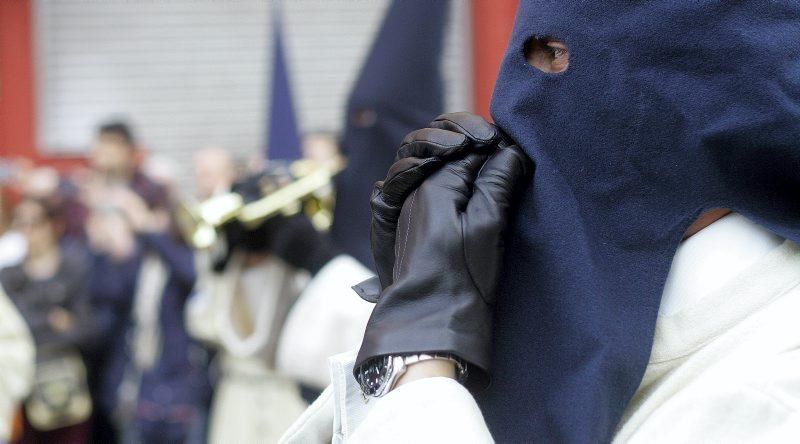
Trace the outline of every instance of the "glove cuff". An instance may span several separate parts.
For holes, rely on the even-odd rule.
[[[432,325],[422,326],[409,323],[407,328],[399,328],[383,329],[370,325],[367,329],[355,363],[354,370],[354,375],[362,365],[366,364],[373,358],[385,355],[401,355],[425,353],[441,353],[452,354],[465,361],[470,366],[465,386],[472,391],[480,391],[486,388],[490,384],[489,369],[489,335],[484,333],[491,329],[490,320],[485,318],[483,327],[472,331],[454,331],[446,326],[440,325]]]
[[[364,300],[371,303],[376,303],[382,290],[380,281],[378,276],[374,276],[350,287]]]

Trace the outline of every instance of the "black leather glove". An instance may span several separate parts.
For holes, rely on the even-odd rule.
[[[395,162],[390,169],[385,180],[376,184],[371,201],[373,216],[371,226],[371,243],[378,279],[363,282],[354,288],[362,298],[371,302],[376,302],[379,292],[391,284],[394,264],[394,250],[398,218],[403,204],[408,194],[418,187],[423,180],[449,160],[461,158],[468,152],[479,152],[488,153],[504,143],[498,130],[479,116],[464,112],[441,115],[434,120],[429,127],[411,132],[403,140]]]
[[[487,382],[492,309],[503,253],[503,240],[514,195],[532,169],[531,161],[516,147],[504,147],[492,152],[492,143],[499,145],[500,138],[493,126],[490,131],[484,126],[485,142],[476,142],[469,137],[462,138],[462,145],[440,143],[445,137],[455,141],[463,135],[438,128],[418,131],[409,136],[418,146],[401,149],[400,156],[412,154],[431,157],[402,157],[392,167],[386,181],[377,184],[373,199],[373,248],[382,283],[386,282],[369,322],[356,363],[356,370],[372,358],[384,355],[429,352],[445,352],[454,354],[472,364],[472,387],[483,386]],[[445,161],[460,154],[461,160]],[[453,119],[446,119],[445,125],[454,125]],[[426,179],[431,169],[441,168]],[[402,201],[401,211],[396,212],[398,201]],[[421,182],[417,189],[410,185]],[[438,135],[434,141],[430,134]]]

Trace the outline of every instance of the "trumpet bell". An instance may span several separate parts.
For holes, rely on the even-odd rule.
[[[237,218],[248,228],[254,228],[267,219],[275,215],[296,212],[301,208],[298,204],[301,200],[310,196],[318,190],[327,186],[330,182],[334,172],[327,168],[321,167],[310,171],[305,175],[281,187],[259,199],[244,206]],[[291,211],[293,206],[295,210]]]
[[[186,242],[197,249],[206,249],[211,247],[219,237],[219,228],[236,219],[248,229],[254,229],[266,220],[279,214],[288,215],[303,211],[308,215],[316,228],[321,231],[328,230],[332,221],[332,209],[334,200],[331,179],[346,166],[344,160],[340,159],[333,162],[322,164],[306,160],[300,160],[293,162],[286,167],[267,170],[264,174],[267,179],[261,188],[261,198],[246,204],[242,196],[235,192],[213,197],[198,204],[182,202],[176,210],[176,223]]]
[[[218,227],[228,222],[236,217],[244,204],[243,198],[238,194],[232,193],[222,195],[213,197],[201,203],[198,208],[200,219],[204,221],[212,227]]]

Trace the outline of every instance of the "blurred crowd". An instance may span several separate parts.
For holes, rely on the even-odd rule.
[[[174,182],[180,167],[167,159],[142,155],[132,130],[125,122],[109,122],[98,126],[88,163],[63,172],[19,160],[3,159],[0,241],[0,335],[2,354],[0,390],[18,402],[0,406],[0,429],[11,442],[34,443],[244,442],[258,435],[258,442],[273,442],[317,394],[320,387],[303,383],[274,371],[277,335],[292,300],[316,270],[314,264],[292,263],[292,251],[284,251],[284,261],[270,258],[276,249],[298,250],[296,245],[266,244],[252,232],[244,232],[241,252],[230,246],[224,253],[192,250],[176,228],[175,209],[189,199]],[[226,192],[264,166],[262,161],[236,162],[224,148],[212,147],[196,151],[193,166],[194,186],[192,200],[199,202]],[[303,153],[312,159],[323,160],[337,153],[335,137],[317,133],[305,139]],[[282,221],[304,240],[315,236],[303,214]],[[331,252],[321,247],[319,259],[328,260]],[[313,259],[306,245],[304,257]],[[226,233],[229,245],[235,235]],[[263,298],[265,291],[276,297]]]
[[[350,287],[373,276],[370,243],[370,197],[375,181],[385,178],[402,138],[444,111],[444,83],[440,69],[449,14],[448,2],[392,1],[348,96],[341,135],[319,132],[298,136],[282,53],[275,51],[267,147],[274,159],[283,148],[312,165],[326,165],[329,174],[343,166],[339,156],[346,157],[346,167],[315,197],[255,224],[233,220],[212,231],[216,240],[203,249],[186,232],[186,208],[198,208],[197,203],[223,200],[232,191],[246,203],[297,179],[290,162],[264,159],[263,151],[235,160],[224,147],[196,147],[191,164],[180,164],[142,149],[132,128],[124,120],[99,123],[86,161],[65,170],[0,157],[0,423],[0,443],[274,443],[331,381],[328,358],[358,348],[373,306],[356,295]],[[192,187],[176,179],[193,176]],[[323,211],[298,211],[302,204]]]

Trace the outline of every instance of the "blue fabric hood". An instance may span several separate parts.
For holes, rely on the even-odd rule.
[[[522,0],[491,103],[494,121],[536,162],[536,171],[522,200],[508,244],[507,266],[497,301],[493,350],[493,385],[478,399],[497,442],[594,442],[609,441],[647,366],[662,289],[675,251],[687,227],[706,209],[728,207],[781,236],[800,243],[800,4],[793,2],[648,1],[644,2]],[[569,69],[559,74],[546,74],[527,64],[522,50],[527,39],[551,35],[570,47]]]

